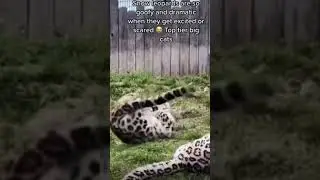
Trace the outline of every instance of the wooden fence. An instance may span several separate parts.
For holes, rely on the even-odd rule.
[[[118,0],[4,0],[0,0],[0,35],[4,35],[34,39],[47,39],[64,36],[73,37],[82,37],[91,36],[98,37],[102,34],[108,34],[109,22],[111,20],[113,36],[111,40],[112,49],[111,68],[113,72],[141,71],[151,71],[157,74],[179,74],[208,72],[207,63],[209,31],[208,23],[210,18],[211,31],[210,31],[211,43],[215,43],[212,48],[220,46],[231,46],[252,41],[265,42],[281,42],[292,43],[302,41],[311,41],[320,40],[320,1],[314,0],[218,0],[202,0],[197,17],[207,19],[206,24],[200,27],[201,33],[197,35],[187,33],[170,35],[162,34],[162,36],[169,36],[174,38],[173,43],[159,43],[159,34],[150,34],[132,33],[125,19],[134,16],[134,12],[122,8],[118,9]],[[208,13],[208,3],[210,3],[210,17]],[[137,25],[136,28],[145,27],[142,25]],[[111,10],[111,18],[108,16]],[[171,17],[176,19],[180,17]]]
[[[56,37],[77,37],[104,36],[108,33],[109,21],[109,12],[110,8],[108,0],[0,0],[0,34],[2,35],[18,37],[23,37],[31,39],[50,39]]]
[[[230,46],[253,41],[267,43],[276,43],[280,42],[290,44],[301,42],[320,41],[320,1],[316,0],[235,0],[211,0],[212,24],[212,29],[211,36],[214,41],[214,46]]]
[[[142,6],[136,6],[136,11],[128,9],[133,4],[128,0],[124,7],[117,8],[119,4],[118,0],[111,0],[111,31],[112,35],[111,40],[111,57],[110,66],[111,72],[118,73],[136,72],[137,71],[151,72],[155,75],[175,75],[198,74],[204,74],[209,72],[209,18],[208,14],[209,10],[209,0],[201,0],[199,6],[187,6],[175,7],[155,6],[153,10],[157,11],[170,9],[179,12],[179,10],[195,10],[197,14],[191,15],[168,15],[147,15],[139,16],[136,14],[145,8]],[[198,28],[200,33],[198,34],[190,32],[178,33],[170,33],[166,32],[160,33],[135,33],[133,29],[153,29],[158,25],[147,23],[148,19],[157,19],[161,20],[166,19],[200,19],[205,20],[203,24],[199,23],[191,24],[171,24],[163,25],[163,27],[175,29],[180,28],[194,29]],[[139,24],[130,23],[134,19],[146,22]],[[173,40],[168,42],[161,42],[161,38],[167,38]],[[181,1],[187,2],[186,0]]]

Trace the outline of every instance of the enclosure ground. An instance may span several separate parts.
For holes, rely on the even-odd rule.
[[[255,44],[226,50],[216,49],[211,66],[211,76],[214,81],[237,79],[247,84],[257,81],[267,81],[275,91],[274,95],[263,101],[255,99],[247,106],[240,106],[224,113],[216,113],[213,128],[219,131],[215,141],[217,150],[214,173],[220,180],[265,180],[269,179],[286,180],[298,180],[302,179],[315,180],[320,179],[320,154],[319,150],[320,142],[320,116],[319,112],[320,106],[320,93],[319,89],[320,81],[320,44],[301,45],[293,48],[286,48],[279,46],[259,46]]]
[[[23,133],[27,126],[32,128],[32,132],[44,131],[55,121],[70,123],[74,119],[83,115],[84,112],[92,111],[103,118],[105,107],[108,102],[108,91],[107,85],[109,78],[103,69],[106,65],[107,54],[104,41],[98,40],[60,40],[48,42],[32,42],[19,39],[12,39],[0,38],[0,135],[0,171],[4,160],[12,153],[20,153],[31,144],[25,141],[30,134]]]
[[[123,143],[112,133],[111,138],[111,150],[110,154],[111,158],[110,162],[112,179],[119,180],[124,177],[125,174],[137,167],[156,162],[168,160],[172,158],[173,154],[178,147],[186,142],[191,141],[202,136],[210,131],[209,110],[210,101],[209,96],[209,80],[208,76],[189,76],[176,78],[174,77],[156,77],[143,73],[142,74],[120,75],[111,75],[111,104],[115,105],[119,98],[129,93],[136,92],[136,97],[150,97],[159,95],[171,89],[186,85],[192,82],[192,86],[196,87],[196,93],[200,96],[199,100],[182,98],[177,100],[172,107],[181,117],[177,119],[185,127],[179,131],[178,136],[169,140],[165,140],[145,143],[140,145],[127,145]],[[198,176],[185,173],[181,173],[171,177],[166,177],[162,179],[189,179],[210,178],[203,176]]]

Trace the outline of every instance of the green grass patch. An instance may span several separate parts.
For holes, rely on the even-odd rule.
[[[136,97],[147,97],[161,94],[171,89],[186,85],[192,83],[196,88],[196,93],[201,97],[196,100],[192,99],[179,99],[174,103],[173,107],[180,117],[177,123],[182,123],[184,127],[175,138],[168,140],[163,140],[145,143],[140,145],[132,146],[124,144],[112,133],[111,137],[110,164],[112,179],[119,180],[124,177],[125,174],[137,167],[152,163],[171,159],[175,151],[179,146],[202,136],[210,131],[209,94],[209,76],[199,76],[171,77],[155,77],[146,73],[142,73],[140,74],[119,75],[111,74],[111,100],[113,104],[116,104],[119,98],[129,93],[138,92]],[[171,177],[167,177],[164,179],[191,179],[193,175],[181,173]],[[198,176],[194,178],[200,178]]]
[[[214,174],[222,179],[254,180],[273,179],[283,180],[290,179],[294,180],[303,179],[319,179],[320,155],[318,150],[320,146],[320,116],[319,112],[320,106],[319,76],[320,68],[320,47],[318,43],[303,45],[293,47],[269,46],[263,46],[255,44],[228,49],[216,49],[211,64],[212,69],[211,74],[214,81],[236,79],[241,80],[244,84],[249,85],[265,81],[275,90],[275,94],[271,97],[264,100],[254,99],[250,104],[224,113],[216,114],[216,120],[213,127],[218,130],[219,135],[216,139],[217,157],[214,169]],[[262,91],[267,88],[259,88],[255,91]]]
[[[16,131],[26,123],[32,121],[32,117],[41,109],[52,103],[56,103],[67,104],[68,101],[83,101],[90,105],[94,99],[98,100],[94,108],[101,108],[102,105],[107,103],[108,99],[102,98],[102,91],[108,94],[107,84],[109,80],[107,72],[102,69],[105,65],[108,70],[106,47],[104,40],[83,39],[81,40],[59,40],[48,42],[33,42],[20,39],[9,39],[0,37],[0,121],[0,159],[5,156],[1,155],[12,150],[16,147],[21,147],[26,142],[21,142],[21,136],[17,136]],[[48,117],[54,117],[55,113],[49,114]],[[104,89],[100,91],[97,89]]]
[[[45,106],[47,102],[62,100],[68,97],[74,97],[79,96],[87,86],[94,83],[106,86],[108,81],[108,77],[102,69],[105,65],[107,55],[105,51],[105,44],[101,42],[92,40],[64,40],[47,43],[41,42],[30,42],[22,40],[4,39],[0,39],[0,80],[1,84],[0,93],[0,121],[22,122],[41,107]]]

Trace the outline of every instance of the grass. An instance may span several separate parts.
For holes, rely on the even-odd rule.
[[[218,130],[216,141],[217,156],[215,160],[214,173],[218,179],[257,180],[273,179],[282,180],[298,180],[302,179],[319,180],[320,158],[320,123],[319,119],[320,99],[320,46],[316,43],[290,48],[275,46],[269,46],[249,45],[226,50],[216,49],[211,69],[211,80],[239,79],[248,84],[257,81],[266,80],[273,85],[277,93],[261,104],[254,103],[242,109],[237,108],[226,113],[215,114],[214,129]],[[52,108],[51,104],[57,104],[60,108],[72,108],[79,101],[95,109],[103,109],[109,94],[107,86],[109,78],[102,69],[106,64],[107,55],[104,41],[86,40],[64,40],[47,43],[41,42],[29,42],[22,40],[0,38],[0,160],[7,157],[7,153],[15,149],[23,150],[24,143],[21,135],[16,134],[16,128],[24,127],[29,122],[34,121],[34,117],[43,109],[47,109],[47,115],[40,120],[45,121],[50,117],[55,118],[56,108]],[[122,143],[112,135],[111,140],[111,165],[112,179],[120,179],[125,174],[136,167],[150,163],[170,159],[173,153],[178,146],[203,135],[210,128],[208,108],[210,103],[207,92],[203,89],[209,86],[209,77],[203,76],[174,78],[170,77],[153,77],[147,74],[129,74],[124,76],[112,75],[111,80],[111,102],[112,106],[116,105],[117,100],[125,94],[135,92],[139,95],[147,96],[159,93],[175,87],[193,82],[203,96],[196,101],[188,100],[178,100],[174,107],[181,116],[179,123],[185,124],[185,129],[182,129],[177,137],[171,140],[152,142],[136,146],[129,146]],[[202,179],[209,178],[187,174],[178,174],[170,179]]]
[[[217,151],[216,156],[216,162],[214,166],[214,173],[219,179],[248,180],[261,180],[270,179],[285,180],[289,179],[294,180],[302,179],[315,180],[320,178],[318,171],[320,167],[320,155],[319,151],[320,145],[320,116],[319,112],[320,106],[319,76],[320,68],[320,45],[315,43],[288,48],[277,46],[263,46],[255,44],[229,49],[216,49],[211,66],[211,75],[214,81],[236,79],[240,80],[248,85],[258,81],[267,80],[276,93],[258,104],[259,99],[254,99],[246,106],[241,106],[225,113],[215,114],[215,120],[212,127],[218,131],[218,135],[215,139]]]
[[[192,82],[200,96],[196,101],[193,99],[177,100],[173,107],[180,117],[178,122],[183,124],[184,128],[179,133],[177,137],[169,140],[150,142],[144,144],[132,146],[124,144],[113,134],[111,136],[110,164],[112,179],[119,180],[123,178],[125,174],[137,167],[152,163],[171,159],[176,149],[181,145],[187,142],[195,139],[209,132],[210,128],[209,113],[209,105],[210,103],[208,87],[209,89],[209,80],[208,76],[189,76],[177,78],[173,77],[154,77],[146,73],[139,73],[141,74],[117,75],[111,75],[111,104],[116,105],[119,98],[129,93],[137,92],[137,97],[147,97],[157,95],[173,88],[179,87],[188,84]],[[182,173],[171,177],[167,177],[164,179],[181,179],[192,178],[197,179],[200,177],[198,176]]]
[[[65,109],[72,111],[78,107],[80,103],[93,105],[89,108],[97,109],[102,113],[102,107],[109,100],[105,98],[108,93],[108,84],[109,78],[102,68],[107,65],[106,62],[107,56],[105,44],[102,40],[92,40],[88,39],[78,40],[60,40],[49,42],[32,42],[19,39],[9,39],[0,37],[0,42],[0,135],[0,159],[6,157],[8,152],[19,150],[23,150],[24,145],[23,138],[26,134],[19,135],[18,131],[22,129],[29,123],[35,121],[35,116],[39,115],[41,110],[46,110],[45,115],[38,121],[45,122],[52,120],[61,120],[70,121],[71,119],[65,117],[60,110]],[[71,118],[82,115],[83,111],[75,114]],[[41,131],[41,128],[34,127],[35,131]]]

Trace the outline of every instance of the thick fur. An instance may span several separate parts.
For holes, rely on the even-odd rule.
[[[70,163],[74,163],[85,154],[93,150],[99,149],[103,149],[103,147],[108,147],[110,143],[110,138],[109,127],[105,125],[81,125],[72,128],[65,132],[63,131],[53,131],[55,130],[48,131],[46,135],[38,140],[33,146],[25,150],[24,153],[17,157],[16,159],[9,162],[6,168],[6,175],[4,180],[38,180],[49,173],[53,171],[52,168],[57,167],[69,167]]]
[[[173,131],[176,124],[174,118],[170,112],[170,106],[168,109],[168,102],[176,98],[185,96],[188,97],[195,97],[187,88],[182,87],[168,92],[163,95],[158,97],[154,99],[138,100],[127,103],[123,105],[119,108],[111,112],[111,129],[116,136],[123,142],[129,144],[137,144],[158,139],[168,138],[172,137]]]
[[[207,135],[179,147],[174,154],[172,159],[168,161],[159,162],[136,168],[125,176],[122,180],[140,180],[151,179],[156,177],[172,175],[172,174],[183,171],[187,171],[197,173],[203,173],[210,174],[210,134]]]
[[[81,157],[79,157],[79,160],[72,163],[61,165],[56,165],[52,167],[43,173],[43,175],[36,180],[104,180],[109,178],[107,173],[107,169],[108,167],[106,165],[107,161],[102,161],[103,157],[107,153],[102,151],[104,149],[97,149],[89,152],[85,154]]]
[[[83,158],[98,150],[107,149],[110,145],[110,128],[106,119],[107,119],[99,103],[105,103],[104,96],[105,89],[94,86],[88,88],[82,96],[82,98],[77,98],[67,99],[62,102],[57,102],[51,103],[37,112],[24,124],[17,129],[15,135],[20,140],[14,144],[17,145],[11,153],[11,157],[1,159],[0,180],[74,180],[80,175],[74,175],[74,167],[79,166]],[[96,98],[101,101],[95,101]]]

